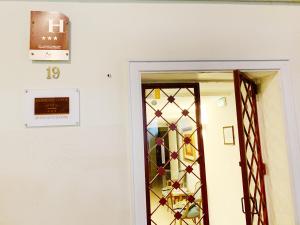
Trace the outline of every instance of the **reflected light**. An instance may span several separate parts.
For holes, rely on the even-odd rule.
[[[202,125],[204,125],[208,124],[208,118],[206,105],[202,104],[201,105],[201,121]]]

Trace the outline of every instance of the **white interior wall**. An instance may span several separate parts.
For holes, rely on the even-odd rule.
[[[293,75],[294,95],[297,100],[300,96],[300,75],[300,41],[300,28],[298,24],[300,20],[300,7],[288,5],[252,4],[190,3],[88,3],[30,2],[0,1],[1,48],[0,59],[0,100],[1,104],[0,119],[0,200],[0,224],[31,225],[65,225],[132,224],[131,195],[131,161],[129,141],[130,137],[128,87],[128,61],[133,59],[138,60],[188,60],[213,59],[290,59],[290,71]],[[81,127],[67,127],[28,129],[24,127],[22,99],[24,88],[79,88],[81,92]],[[60,11],[69,16],[72,24],[71,41],[71,61],[67,63],[31,62],[28,58],[30,10]],[[46,68],[50,65],[59,65],[61,70],[61,78],[57,80],[46,80]],[[296,122],[300,127],[300,101],[295,101],[298,116]],[[285,210],[286,218],[294,218],[293,210],[289,206]],[[106,77],[107,73],[113,74],[111,80]],[[277,225],[288,225],[288,221]]]
[[[224,225],[240,225],[245,224],[245,217],[241,209],[241,199],[243,195],[241,172],[239,164],[240,158],[238,143],[237,128],[235,102],[234,92],[230,96],[225,96],[227,100],[227,106],[223,107],[219,107],[217,104],[217,100],[224,96],[207,96],[201,97],[202,104],[205,105],[207,113],[207,124],[204,125],[204,144],[206,167],[208,194],[210,219],[210,223],[213,225],[223,224]],[[223,126],[234,126],[235,137],[236,145],[224,145],[223,132]],[[232,92],[233,90],[233,83],[232,85]]]
[[[290,180],[288,163],[287,142],[286,144],[282,97],[280,94],[281,89],[279,83],[278,76],[274,75],[275,76],[270,76],[260,80],[260,85],[258,99],[259,122],[260,126],[262,149],[263,157],[266,164],[267,174],[265,178],[266,184],[266,189],[268,205],[268,212],[270,216],[270,224],[293,224],[293,218],[291,218],[289,212],[292,211],[292,205],[290,204],[292,196],[290,184]]]

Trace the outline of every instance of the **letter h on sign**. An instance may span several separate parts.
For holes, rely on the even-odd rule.
[[[59,20],[59,24],[54,24],[52,19],[49,19],[49,33],[54,33],[54,27],[59,27],[59,33],[63,33],[64,31],[64,22],[63,20]]]

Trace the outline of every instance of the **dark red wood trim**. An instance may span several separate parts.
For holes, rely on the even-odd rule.
[[[256,86],[256,85],[255,81],[250,78],[249,76],[244,73],[240,71],[239,70],[240,75],[240,79],[242,76],[242,79],[254,86]]]
[[[203,211],[205,214],[203,220],[204,218],[204,225],[209,225],[209,219],[208,200],[207,189],[206,176],[204,146],[202,131],[201,116],[201,105],[200,92],[200,88],[199,83],[195,83],[197,84],[194,84],[195,104],[196,108],[196,118],[197,128],[198,146],[199,156],[200,156],[198,161],[200,169],[200,175],[202,187],[201,190],[202,197]]]
[[[240,164],[241,168],[243,185],[244,199],[245,214],[246,220],[246,225],[252,225],[251,216],[251,209],[250,200],[249,187],[248,180],[247,163],[246,154],[245,141],[243,124],[242,107],[241,91],[240,86],[241,82],[240,77],[240,71],[238,70],[234,70],[234,86],[235,90],[236,106],[237,117],[238,131],[240,154],[241,159]]]

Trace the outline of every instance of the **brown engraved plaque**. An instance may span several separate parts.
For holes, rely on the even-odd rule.
[[[34,60],[69,60],[69,26],[70,22],[68,17],[61,13],[57,12],[35,11],[31,11],[30,41],[30,58]]]
[[[30,49],[43,50],[68,50],[69,48],[68,33],[69,35],[69,20],[66,16],[61,13],[52,12],[32,11],[31,14],[31,32],[30,45]]]
[[[70,104],[69,97],[46,97],[44,98],[35,98],[34,101],[34,111],[35,115],[46,115],[65,114],[69,114],[70,112]]]

